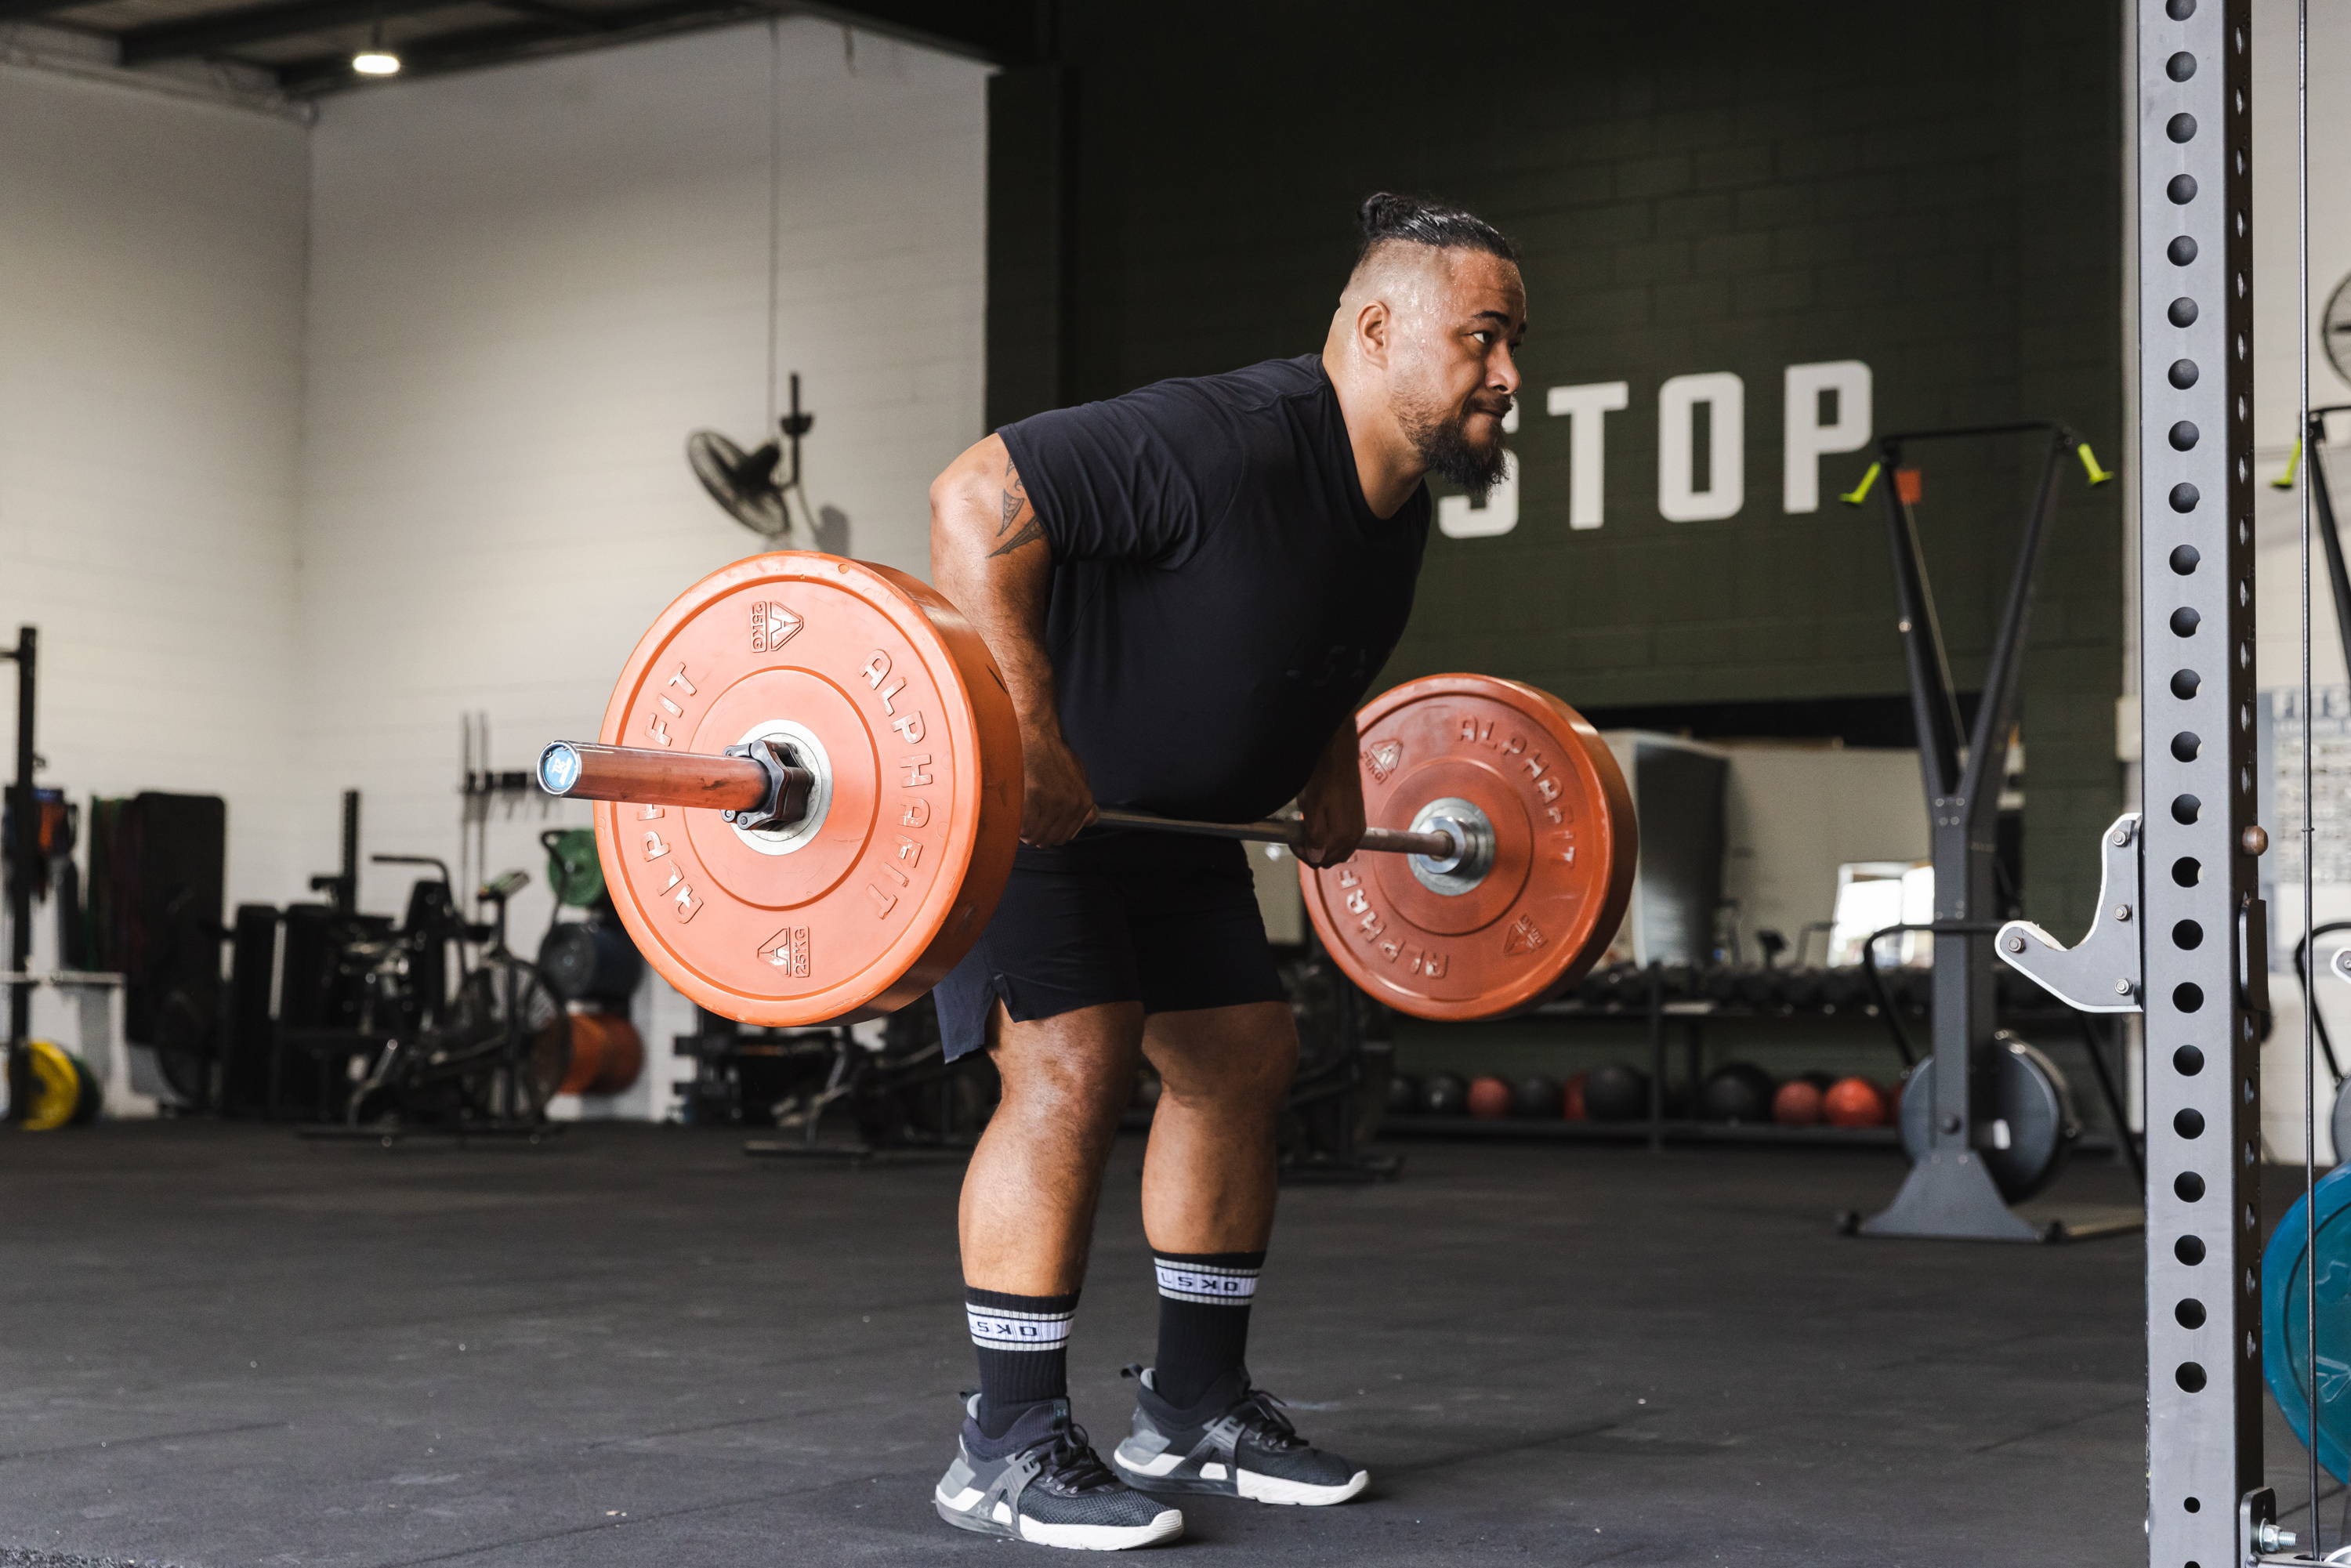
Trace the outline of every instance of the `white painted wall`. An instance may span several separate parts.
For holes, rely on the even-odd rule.
[[[1857,861],[1909,861],[1928,858],[1930,835],[1917,752],[1910,749],[1834,747],[1750,741],[1713,743],[1731,758],[1726,790],[1724,896],[1739,904],[1739,925],[1751,962],[1760,957],[1753,933],[1775,928],[1793,945],[1804,941],[1806,963],[1824,963],[1825,932],[1803,938],[1805,925],[1829,920],[1834,908],[1838,865]],[[1793,946],[1783,962],[1796,961]]]
[[[0,643],[28,622],[42,632],[38,747],[48,762],[41,779],[78,799],[151,789],[223,794],[229,801],[228,898],[283,899],[306,867],[332,860],[332,837],[312,847],[285,828],[297,721],[308,695],[298,676],[294,579],[307,181],[306,131],[286,119],[0,64]],[[0,664],[0,738],[14,734],[14,673]],[[45,953],[53,923],[44,909],[36,926]]]
[[[364,786],[366,848],[458,856],[459,713],[486,710],[499,767],[527,768],[548,738],[594,735],[613,678],[644,626],[691,581],[758,547],[700,491],[681,455],[687,431],[707,425],[755,442],[766,413],[770,33],[758,25],[334,98],[314,131],[313,231],[299,574],[309,766],[296,832],[330,836],[337,790]],[[926,571],[927,483],[982,427],[985,143],[984,68],[888,41],[801,18],[778,25],[784,151],[779,366],[799,371],[818,422],[806,448],[810,497],[850,517],[850,552]],[[543,883],[538,829],[588,820],[584,808],[532,803],[492,824],[488,868],[526,864]],[[534,947],[549,906],[540,885],[515,904],[517,946]],[[363,904],[396,909],[408,877],[383,870],[366,876]]]

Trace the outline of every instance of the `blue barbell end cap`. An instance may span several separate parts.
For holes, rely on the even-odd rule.
[[[542,789],[551,795],[565,796],[579,781],[582,768],[581,759],[574,747],[568,743],[557,742],[546,747],[539,761],[538,775]]]

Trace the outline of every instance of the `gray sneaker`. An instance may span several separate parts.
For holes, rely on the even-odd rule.
[[[942,1519],[957,1528],[1055,1547],[1109,1552],[1172,1542],[1184,1532],[1181,1511],[1134,1490],[1104,1467],[1062,1399],[1041,1403],[1027,1411],[1001,1438],[989,1439],[977,1424],[977,1395],[967,1397],[957,1457],[944,1474],[935,1492],[935,1505]]]
[[[1131,1436],[1115,1448],[1112,1462],[1130,1486],[1150,1491],[1231,1495],[1273,1504],[1326,1506],[1353,1499],[1368,1486],[1368,1472],[1345,1459],[1315,1448],[1297,1434],[1275,1396],[1249,1385],[1246,1368],[1227,1375],[1189,1409],[1176,1410],[1158,1396],[1151,1371],[1134,1365],[1125,1370],[1141,1381]]]

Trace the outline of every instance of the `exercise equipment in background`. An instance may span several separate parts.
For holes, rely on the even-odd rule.
[[[1300,949],[1281,955],[1278,967],[1301,1040],[1299,1061],[1277,1129],[1280,1177],[1286,1183],[1343,1184],[1393,1179],[1401,1173],[1402,1156],[1366,1149],[1393,1102],[1394,1054],[1386,1011],[1362,995],[1318,943],[1310,940]]]
[[[1990,1136],[1978,1151],[2002,1198],[2011,1205],[2022,1202],[2044,1189],[2060,1173],[2082,1130],[2069,1089],[2062,1074],[2043,1053],[2005,1030],[1995,1033],[1985,1090]],[[1899,1098],[1899,1125],[1905,1150],[1916,1161],[1929,1145],[1930,1119],[1935,1113],[1934,1077],[1938,1063],[1931,1057],[1914,1069]]]
[[[1466,1114],[1468,1109],[1468,1085],[1458,1074],[1440,1071],[1427,1075],[1423,1081],[1421,1109],[1423,1113],[1435,1116],[1454,1116]]]
[[[1586,1073],[1583,1092],[1584,1107],[1590,1120],[1601,1123],[1632,1122],[1650,1114],[1651,1080],[1648,1073],[1630,1064],[1619,1062],[1602,1066]]]
[[[1563,1090],[1559,1081],[1545,1074],[1532,1074],[1520,1077],[1511,1086],[1511,1113],[1518,1117],[1533,1120],[1558,1120],[1563,1117]]]
[[[13,1120],[27,1131],[48,1131],[90,1124],[98,1119],[103,1105],[103,1087],[98,1076],[78,1058],[51,1041],[34,1038],[20,1048],[23,1062],[21,1096],[0,1089],[0,1120]]]
[[[125,1040],[153,1048],[165,1082],[186,1105],[219,1110],[224,995],[223,957],[226,805],[219,797],[144,792],[128,799],[96,799],[91,809],[89,894],[92,958],[97,968],[124,975]]]
[[[1858,507],[1886,472],[1886,520],[1896,588],[1894,619],[1907,661],[1929,822],[1937,919],[1886,928],[1868,940],[1901,929],[1931,934],[1936,974],[1931,998],[1932,1080],[1913,1086],[1925,1117],[1909,1175],[1890,1205],[1851,1228],[1860,1235],[2038,1241],[2134,1229],[2142,1222],[2137,1211],[2084,1212],[2055,1219],[2029,1220],[2014,1213],[1985,1168],[2000,1124],[1979,1090],[1986,1055],[1999,1051],[1993,936],[2015,893],[1998,886],[1997,828],[2034,587],[2065,466],[2077,462],[2094,487],[2111,480],[2081,436],[2056,421],[2027,420],[1993,424],[1890,432],[1876,438],[1876,457],[1844,503]],[[1936,608],[1917,514],[1926,485],[1919,470],[1904,466],[1905,454],[1925,443],[2000,440],[2030,436],[2039,448],[2038,480],[2022,521],[2017,549],[1971,725],[1964,721]],[[1886,1096],[1849,1080],[1830,1089],[1823,1109],[1831,1124],[1857,1125],[1874,1096],[1880,1123],[1889,1111]],[[2128,1138],[2117,1095],[2108,1083],[2119,1138]],[[1889,1021],[1907,1064],[1910,1051],[1889,1006]]]
[[[20,1118],[31,1094],[30,1031],[31,986],[27,974],[31,953],[33,887],[28,876],[0,875],[9,919],[9,942],[6,956],[7,1021],[5,1034],[0,1034],[0,1074],[5,1076],[11,1117]],[[36,773],[40,762],[35,749],[38,631],[34,626],[20,626],[17,643],[0,653],[16,665],[16,684],[13,779],[7,788],[8,821],[14,829],[5,863],[29,865],[38,858]]]
[[[1422,1106],[1424,1095],[1424,1081],[1417,1075],[1396,1073],[1391,1075],[1384,1098],[1387,1112],[1393,1115],[1407,1115],[1417,1113]]]
[[[570,1060],[558,1089],[559,1092],[587,1095],[612,1095],[625,1092],[637,1082],[644,1063],[644,1047],[639,1032],[629,1019],[608,1011],[573,1011],[569,1018]]]
[[[1789,1079],[1774,1092],[1771,1115],[1776,1124],[1792,1127],[1807,1127],[1820,1124],[1823,1121],[1825,1092],[1833,1082],[1826,1073],[1806,1072]]]
[[[1720,1066],[1708,1074],[1699,1091],[1698,1110],[1705,1120],[1735,1124],[1765,1123],[1771,1120],[1777,1085],[1770,1073],[1751,1062],[1733,1061]]]
[[[2273,1230],[2264,1251],[2261,1269],[2262,1357],[2265,1381],[2283,1416],[2305,1447],[2314,1441],[2310,1393],[2314,1381],[2318,1404],[2315,1452],[2319,1463],[2339,1480],[2351,1479],[2351,1164],[2338,1165],[2304,1195],[2298,1195]],[[2314,1227],[2316,1244],[2315,1280],[2308,1245]],[[2311,1357],[2315,1354],[2318,1376],[2312,1376]],[[2314,1296],[2317,1313],[2314,1323],[2309,1313]]]
[[[1472,1080],[1468,1088],[1467,1103],[1469,1115],[1479,1120],[1500,1120],[1511,1114],[1513,1096],[1511,1087],[1506,1080],[1495,1075],[1482,1075]]]
[[[1889,1095],[1877,1084],[1861,1076],[1847,1076],[1834,1082],[1822,1097],[1822,1117],[1829,1125],[1850,1128],[1866,1128],[1887,1124],[1891,1118]]]

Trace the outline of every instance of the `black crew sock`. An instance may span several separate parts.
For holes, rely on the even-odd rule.
[[[1000,1437],[1028,1407],[1040,1402],[1067,1396],[1067,1338],[1079,1293],[1050,1296],[1027,1296],[966,1287],[967,1318],[977,1354],[982,1387],[977,1419],[983,1434]]]
[[[1241,1366],[1245,1359],[1249,1312],[1264,1251],[1181,1255],[1155,1249],[1155,1264],[1160,1296],[1160,1328],[1152,1383],[1160,1398],[1177,1410],[1188,1409],[1223,1376]]]

